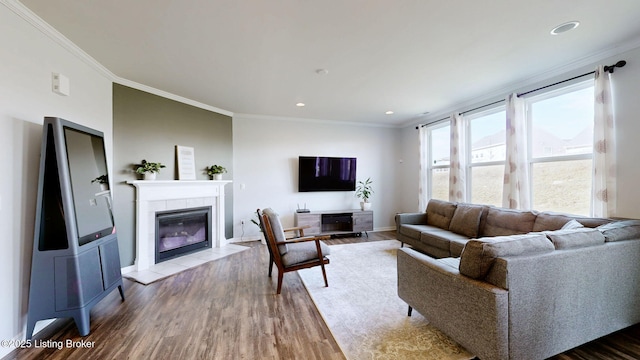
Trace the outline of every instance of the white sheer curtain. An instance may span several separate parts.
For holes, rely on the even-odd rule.
[[[617,191],[616,186],[615,128],[610,78],[610,74],[604,70],[604,66],[598,66],[595,73],[594,123],[594,134],[593,169],[591,212],[594,217],[608,217],[615,216]]]
[[[530,209],[529,188],[529,174],[527,154],[527,139],[525,119],[525,108],[524,101],[514,93],[508,96],[506,100],[506,156],[503,189],[503,207],[515,209]]]
[[[456,202],[464,202],[466,198],[466,163],[465,158],[466,152],[465,129],[465,125],[463,115],[455,113],[451,115],[450,130],[450,160],[449,183],[449,201]]]
[[[427,154],[428,144],[427,127],[424,126],[420,126],[419,131],[419,152],[420,156],[419,173],[419,190],[418,211],[426,211],[426,208],[428,200],[428,180],[427,167],[428,156]]]

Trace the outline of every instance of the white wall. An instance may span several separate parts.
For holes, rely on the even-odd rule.
[[[374,229],[389,229],[394,227],[394,217],[397,210],[396,172],[399,165],[398,149],[399,129],[340,123],[271,118],[242,115],[235,115],[233,120],[234,176],[234,241],[254,239],[259,235],[258,228],[250,222],[257,208],[271,207],[280,214],[284,226],[293,226],[293,217],[298,204],[302,207],[305,203],[311,211],[351,209],[359,208],[359,201],[352,192],[321,192],[297,193],[298,156],[332,156],[357,158],[357,180],[363,180],[371,177],[375,193],[371,199],[374,216]],[[246,225],[241,225],[243,219]]]
[[[456,111],[461,111],[492,102],[501,98],[512,92],[523,92],[592,71],[600,64],[607,65],[613,64],[620,60],[627,60],[627,65],[623,68],[618,68],[612,76],[616,117],[616,124],[618,171],[618,211],[617,216],[635,218],[640,218],[640,190],[637,183],[640,178],[640,168],[637,157],[640,152],[640,142],[637,137],[640,132],[640,101],[638,101],[640,90],[640,48],[629,50],[624,50],[617,53],[613,51],[602,58],[585,65],[579,65],[560,74],[556,74],[544,80],[537,79],[529,84],[519,84],[517,88],[505,89],[499,97],[492,97],[467,103],[440,113],[424,120],[423,124],[446,117],[442,115]],[[418,150],[418,132],[413,124],[401,130],[401,155],[405,160],[398,183],[398,187],[403,189],[403,193],[398,195],[401,200],[399,206],[402,211],[415,211],[417,206],[419,161]],[[489,94],[491,89],[486,89]]]
[[[111,163],[112,125],[111,81],[20,17],[5,2],[0,2],[0,47],[3,51],[0,57],[0,140],[0,166],[4,175],[0,177],[0,228],[2,232],[0,239],[0,287],[2,294],[0,301],[0,339],[5,340],[24,337],[28,299],[31,253],[33,242],[38,172],[43,120],[44,116],[58,116],[99,130],[104,132],[108,155]],[[61,72],[70,79],[71,95],[66,97],[51,92],[51,72]],[[12,348],[0,347],[0,358],[10,352]]]

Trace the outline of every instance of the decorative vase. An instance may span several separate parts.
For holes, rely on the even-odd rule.
[[[156,178],[156,173],[154,172],[145,172],[144,175],[144,180],[155,180]]]
[[[222,174],[215,174],[212,176],[213,180],[222,180]]]
[[[100,186],[101,191],[105,191],[108,190],[108,184],[104,183],[101,183]]]
[[[371,208],[371,204],[370,202],[366,202],[362,201],[363,202],[360,202],[361,209],[364,211],[366,210],[370,210]]]

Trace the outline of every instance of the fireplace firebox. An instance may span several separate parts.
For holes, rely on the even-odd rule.
[[[206,248],[212,248],[212,207],[205,207],[193,208],[156,212],[156,247],[155,262],[158,263],[180,256]]]

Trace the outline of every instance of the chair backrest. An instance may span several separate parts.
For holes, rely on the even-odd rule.
[[[257,208],[256,213],[257,213],[259,226],[262,233],[266,242],[268,251],[269,251],[270,257],[272,260],[274,256],[272,249],[272,245],[271,247],[268,237],[267,232],[265,229],[262,210],[258,209]]]
[[[263,217],[263,222],[265,226],[266,233],[271,233],[273,237],[275,247],[277,242],[282,242],[286,241],[284,230],[279,219],[279,215],[274,211],[270,208],[267,208],[262,211],[264,216]],[[277,245],[277,252],[281,255],[287,254],[288,250],[287,245]]]
[[[258,209],[258,213],[264,230],[264,234],[268,249],[272,259],[276,264],[278,268],[283,267],[282,262],[281,255],[276,244],[277,241],[274,235],[270,221],[268,215]]]

